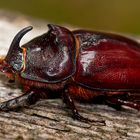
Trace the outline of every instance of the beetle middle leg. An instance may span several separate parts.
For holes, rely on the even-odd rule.
[[[73,118],[74,118],[81,121],[86,122],[97,122],[105,124],[105,121],[91,120],[80,115],[78,111],[79,110],[77,110],[72,97],[71,96],[68,90],[66,89],[64,93],[63,94],[63,98],[64,104],[65,102],[67,106],[71,109],[73,114]]]
[[[34,104],[41,98],[40,94],[34,91],[29,91],[24,94],[20,96],[10,100],[0,103],[0,111],[6,111],[15,110],[22,107],[27,106]]]

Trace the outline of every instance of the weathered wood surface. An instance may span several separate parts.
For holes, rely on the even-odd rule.
[[[69,111],[63,103],[61,99],[56,99],[54,100],[43,100],[32,106],[28,108],[25,108],[17,112],[0,112],[0,140],[14,139],[18,140],[27,139],[43,140],[47,139],[56,140],[62,139],[60,140],[80,140],[78,139],[85,140],[140,140],[140,113],[135,110],[125,109],[122,111],[117,111],[109,107],[101,105],[85,104],[76,103],[77,107],[83,116],[87,116],[89,118],[97,120],[106,120],[106,127],[99,124],[94,123],[94,124],[89,123],[85,123],[73,120],[68,112]],[[0,13],[0,53],[1,55],[6,53],[11,41],[18,30],[28,25],[34,25],[35,29],[26,35],[23,42],[25,42],[31,38],[47,30],[46,23],[44,22],[32,21],[27,17],[21,16],[17,16],[6,14],[2,10]],[[9,84],[7,79],[2,75],[0,75],[0,102],[13,98],[20,95],[21,91],[13,84]]]

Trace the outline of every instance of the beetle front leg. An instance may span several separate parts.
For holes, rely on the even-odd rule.
[[[36,103],[40,98],[39,95],[40,97],[40,95],[33,91],[28,91],[30,92],[27,92],[24,94],[20,96],[10,100],[0,103],[0,111],[8,111],[17,109],[22,107],[31,105]]]
[[[63,98],[64,104],[65,102],[67,106],[71,109],[73,114],[73,118],[84,122],[97,122],[95,123],[99,122],[97,123],[103,123],[103,125],[105,125],[105,121],[91,120],[80,115],[78,111],[75,106],[74,102],[71,96],[70,95],[69,90],[68,92],[67,88],[63,94]]]

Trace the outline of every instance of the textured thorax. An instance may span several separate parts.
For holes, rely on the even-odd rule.
[[[32,80],[37,81],[43,82],[54,83],[64,80],[71,76],[75,71],[75,41],[72,33],[66,29],[61,27],[54,27],[59,29],[56,30],[52,29],[47,33],[40,36],[32,40],[23,46],[21,47],[26,48],[26,50],[25,69],[21,72],[21,77]]]

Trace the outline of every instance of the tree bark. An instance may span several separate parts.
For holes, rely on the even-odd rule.
[[[31,106],[27,108],[24,108],[16,112],[12,111],[8,112],[0,112],[0,140],[11,139],[21,140],[23,139],[46,140],[51,140],[55,139],[59,140],[80,140],[78,139],[85,140],[140,140],[140,118],[139,120],[140,113],[137,111],[129,108],[125,108],[121,111],[117,111],[114,109],[104,105],[96,105],[92,104],[76,103],[77,108],[82,115],[90,119],[101,120],[105,120],[106,124],[104,127],[102,124],[96,123],[86,123],[75,120],[73,120],[71,116],[70,111],[63,103],[61,99],[54,99],[50,100],[44,100],[40,101],[35,105]],[[42,33],[48,31],[46,26],[47,22],[31,19],[25,16],[16,14],[16,15],[10,13],[10,14],[4,11],[0,11],[0,54],[5,55],[15,34],[21,29],[28,25],[32,25],[36,28],[24,38],[24,42]],[[0,102],[5,101],[18,96],[22,94],[20,90],[15,84],[10,84],[4,75],[0,75]]]

